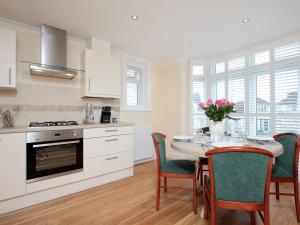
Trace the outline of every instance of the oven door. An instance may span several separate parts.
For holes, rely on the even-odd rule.
[[[67,174],[75,172],[82,171],[83,165],[83,139],[73,139],[71,140],[66,140],[50,142],[32,143],[27,143],[27,183],[29,183],[37,181]]]

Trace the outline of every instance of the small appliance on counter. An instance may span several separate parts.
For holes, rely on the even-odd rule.
[[[102,109],[100,123],[110,123],[111,117],[111,106],[103,106]]]

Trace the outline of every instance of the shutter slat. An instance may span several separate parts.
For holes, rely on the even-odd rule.
[[[291,58],[295,57],[300,56],[300,44],[299,42],[295,42],[297,43],[294,43],[282,46],[275,48],[274,53],[274,57],[275,61],[277,61]]]

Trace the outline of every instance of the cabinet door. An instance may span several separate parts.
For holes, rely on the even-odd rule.
[[[0,28],[0,81],[0,88],[15,88],[16,86],[16,32],[14,31]]]
[[[0,201],[2,200],[11,198],[23,195],[26,193],[26,137],[25,133],[16,133],[12,134],[0,134],[0,178],[1,182],[0,189]]]
[[[85,60],[86,80],[86,96],[97,97],[119,98],[121,94],[121,70],[120,57],[111,55],[106,53],[102,53],[98,51],[92,50],[86,50]]]

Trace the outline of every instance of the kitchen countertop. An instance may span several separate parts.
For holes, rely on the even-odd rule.
[[[57,130],[76,129],[82,129],[101,128],[114,127],[133,126],[134,124],[135,123],[123,122],[120,122],[116,123],[109,123],[103,124],[99,123],[91,124],[82,124],[71,126],[61,126],[41,127],[31,127],[19,126],[7,128],[1,127],[0,130],[0,134],[17,133],[21,133],[38,131],[51,130]]]

